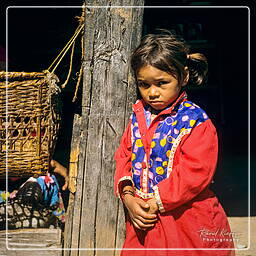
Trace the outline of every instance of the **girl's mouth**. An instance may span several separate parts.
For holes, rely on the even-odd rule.
[[[154,105],[158,105],[164,103],[161,101],[149,101],[150,104]]]

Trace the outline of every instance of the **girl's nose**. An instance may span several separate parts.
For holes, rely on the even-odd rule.
[[[159,97],[160,93],[159,95],[159,91],[157,87],[153,85],[152,85],[149,90],[149,94],[148,94],[150,99],[153,99]]]

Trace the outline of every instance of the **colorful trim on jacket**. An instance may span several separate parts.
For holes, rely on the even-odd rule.
[[[158,125],[152,139],[149,159],[147,159],[146,153],[142,141],[140,132],[138,127],[138,123],[135,112],[132,115],[132,122],[131,126],[132,138],[132,176],[136,192],[136,194],[143,198],[150,198],[154,197],[154,191],[153,187],[170,175],[173,165],[174,154],[183,136],[190,133],[192,129],[204,122],[208,119],[207,114],[199,107],[195,104],[183,98],[182,102],[177,104],[173,109],[170,114],[164,115],[163,118]],[[148,113],[145,109],[145,116],[148,120]]]

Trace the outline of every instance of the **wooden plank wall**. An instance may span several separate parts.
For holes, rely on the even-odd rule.
[[[4,255],[5,256],[27,256],[31,255],[42,256],[61,256],[62,254],[61,233],[61,229],[18,229],[16,230],[8,230],[8,232],[4,231],[0,231],[0,256]]]
[[[113,189],[113,180],[115,167],[114,154],[126,125],[131,111],[131,104],[134,103],[136,91],[134,81],[129,70],[129,57],[133,49],[138,45],[141,35],[143,12],[143,8],[126,8],[122,6],[143,6],[144,0],[101,0],[100,4],[103,8],[86,7],[85,28],[85,48],[82,115],[76,115],[74,119],[71,154],[73,161],[72,165],[77,164],[78,175],[76,181],[76,193],[71,193],[68,211],[68,219],[66,225],[64,237],[64,248],[69,250],[64,250],[63,255],[81,256],[85,255],[110,256],[120,254],[111,248],[121,248],[124,237],[124,216],[122,206],[114,196]],[[87,0],[85,6],[99,6],[99,0]],[[120,6],[120,8],[115,8],[105,7],[105,6]]]

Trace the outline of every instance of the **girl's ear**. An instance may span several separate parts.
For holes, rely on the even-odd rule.
[[[182,86],[184,86],[188,83],[189,79],[189,70],[187,66],[184,68],[184,69],[186,73],[185,77],[183,81]]]

